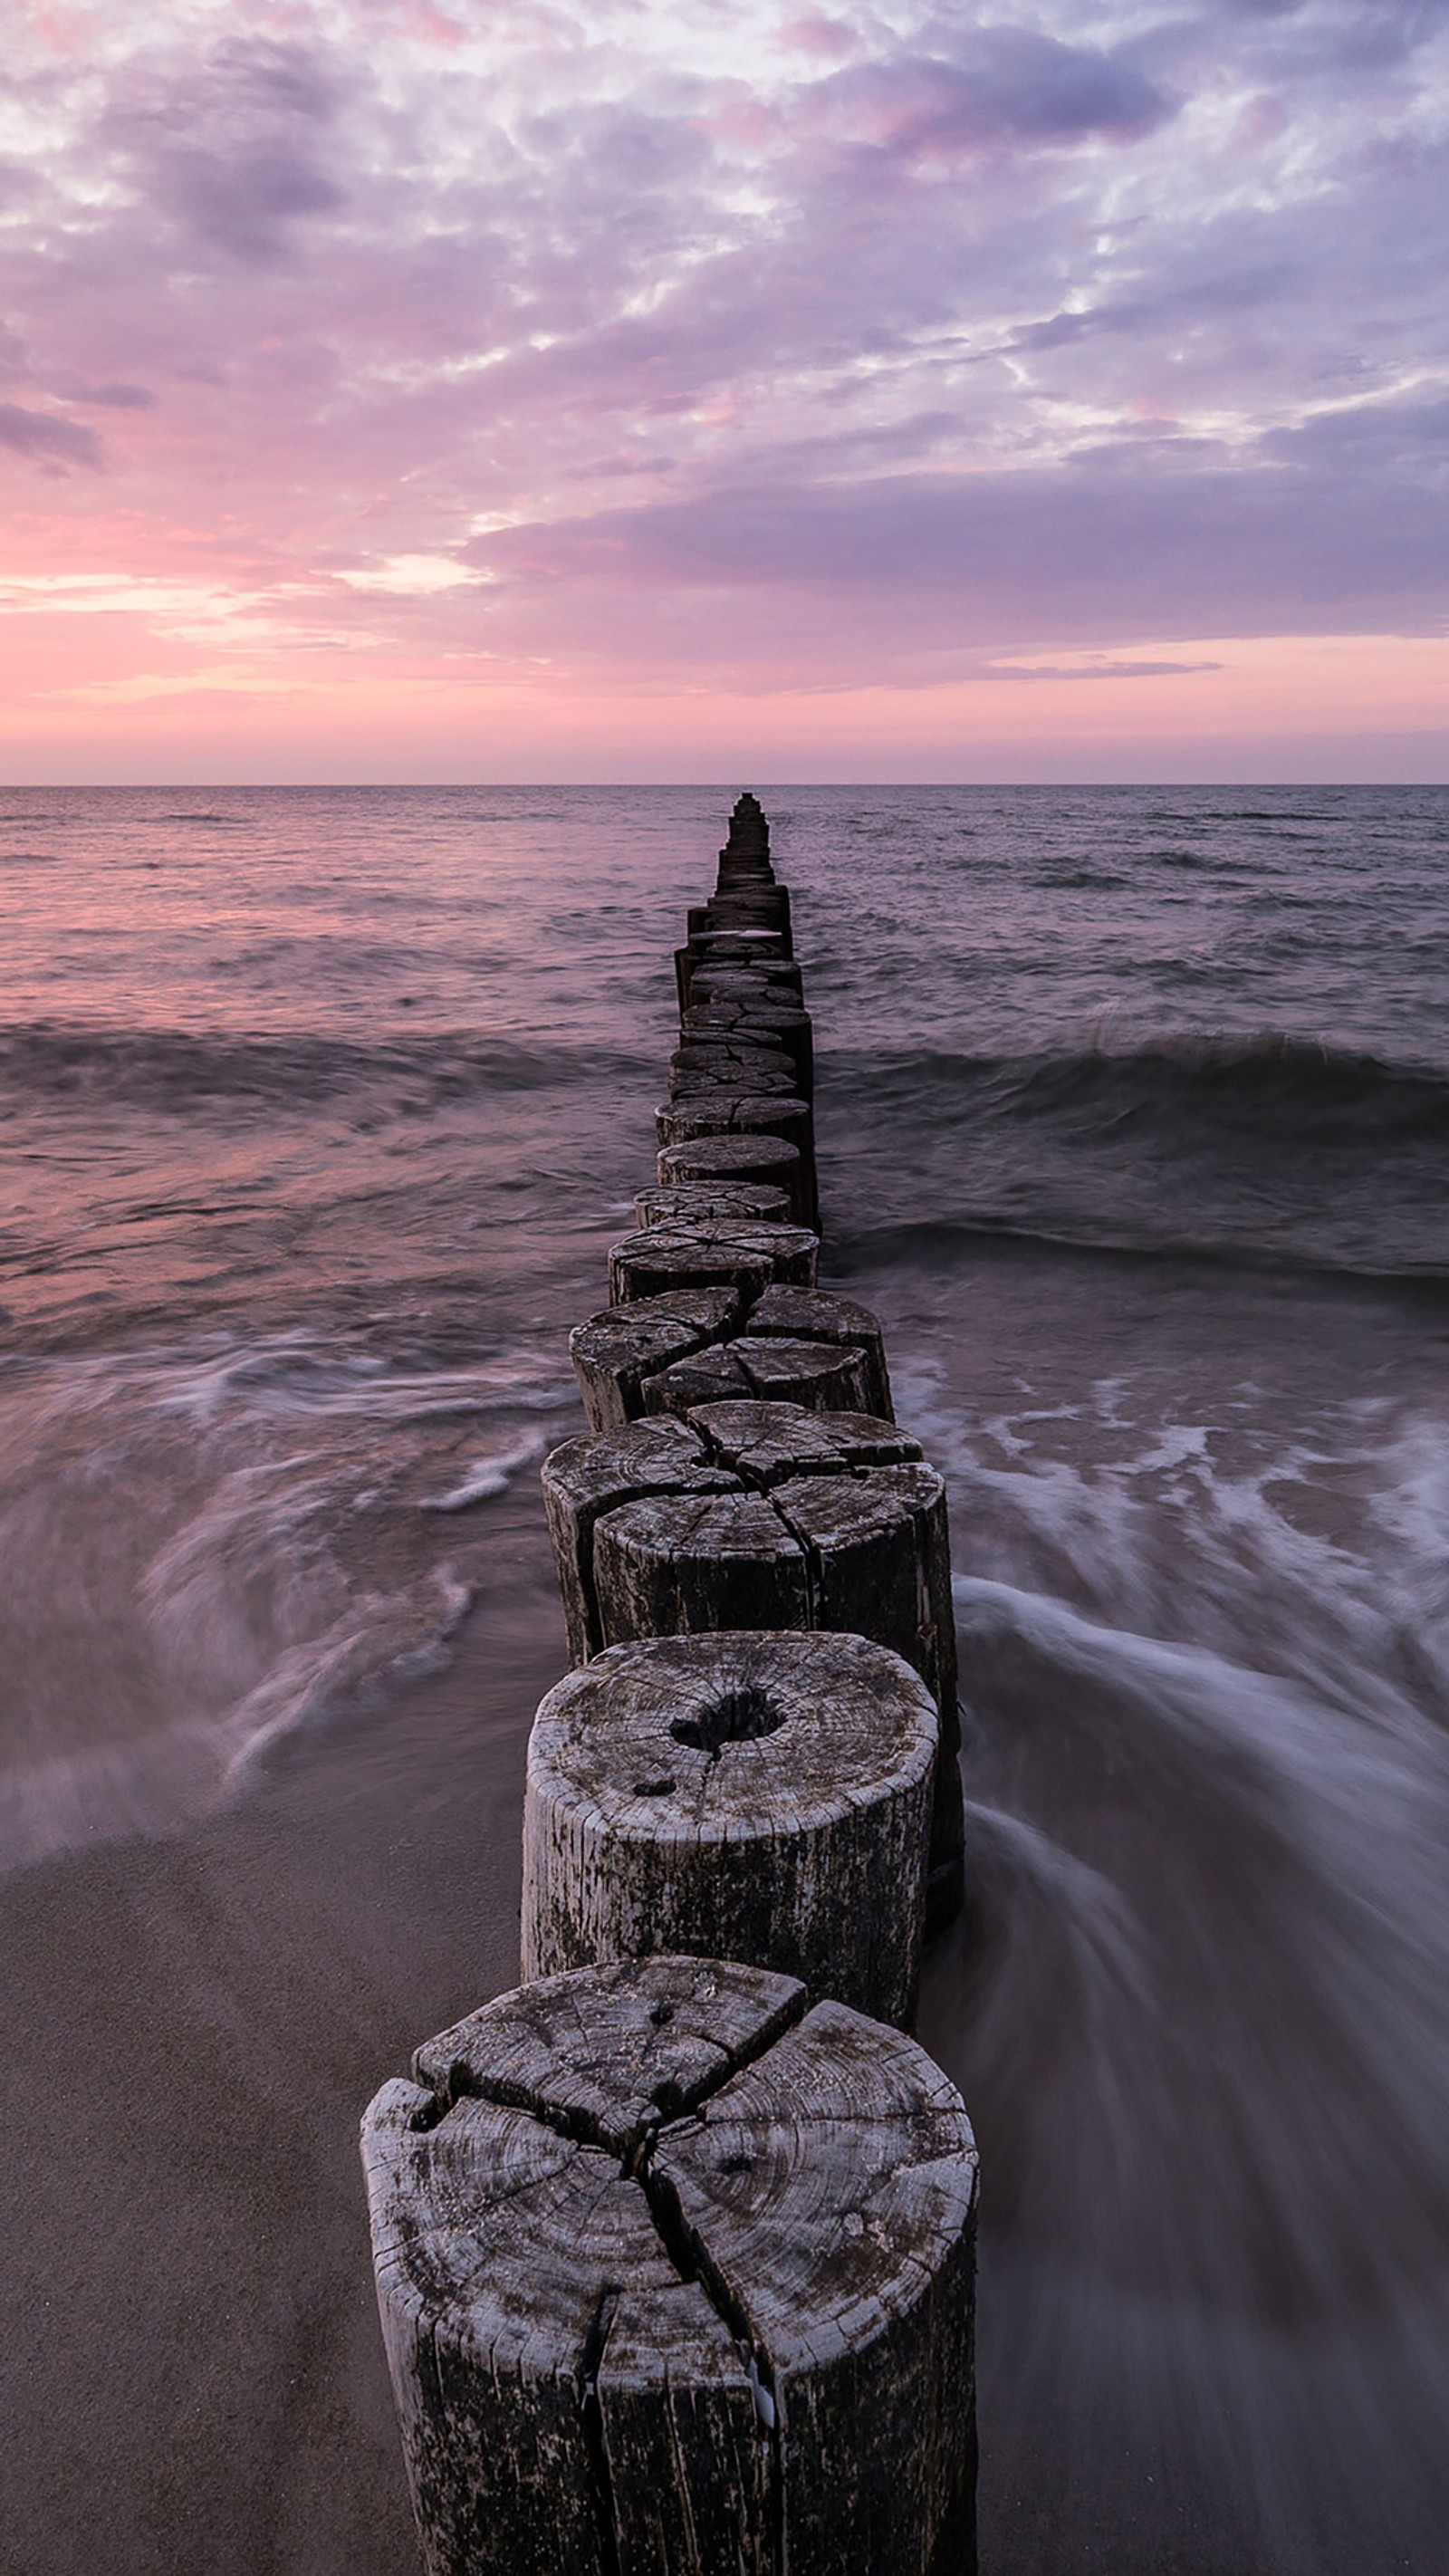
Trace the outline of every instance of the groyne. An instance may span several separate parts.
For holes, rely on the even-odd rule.
[[[764,812],[748,794],[735,805],[714,888],[675,954],[680,1030],[656,1116],[658,1160],[609,1263],[608,1301],[570,1337],[589,1430],[545,1461],[544,1494],[573,1669],[539,1708],[528,1754],[521,1985],[423,2046],[369,2107],[362,2132],[380,2310],[427,2576],[826,2576],[854,2564],[881,2576],[962,2576],[974,2566],[974,2143],[960,2097],[909,2035],[922,1945],[962,1904],[962,1814],[949,1542],[943,1481],[894,1418],[885,1339],[869,1310],[820,1286],[812,1024]]]

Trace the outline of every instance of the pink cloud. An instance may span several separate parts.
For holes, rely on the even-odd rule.
[[[278,688],[321,689],[333,727],[363,744],[385,670],[429,742],[429,705],[533,695],[545,725],[569,726],[568,691],[725,690],[801,707],[818,690],[866,692],[881,710],[939,677],[941,655],[1098,649],[1110,665],[1133,636],[1429,634],[1443,615],[1444,329],[1434,248],[1446,157],[1427,107],[1429,21],[1397,0],[1305,0],[1293,9],[1037,11],[1032,26],[960,18],[744,20],[726,58],[715,23],[538,6],[452,14],[424,0],[359,0],[351,15],[241,0],[226,30],[188,0],[164,23],[124,0],[85,21],[23,18],[9,67],[11,221],[0,236],[0,445],[15,577],[127,578],[131,608],[59,612],[41,676],[34,602],[14,606],[13,684],[39,733],[60,721],[56,657],[82,689],[133,686],[136,724],[179,683],[168,722],[218,728],[228,672],[247,727],[283,727]],[[122,698],[72,699],[63,722],[105,730]],[[1052,689],[1039,678],[1017,692],[1051,722]]]

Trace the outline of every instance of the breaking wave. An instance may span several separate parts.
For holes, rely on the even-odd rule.
[[[906,1250],[923,1251],[922,1229],[950,1237],[973,1231],[1152,1254],[1168,1253],[1386,1277],[1437,1279],[1449,1275],[1449,1215],[1441,1182],[1449,1133],[1449,1072],[1271,1032],[1257,1037],[1169,1035],[1136,1045],[971,1055],[923,1051],[827,1059],[823,1072],[846,1092],[845,1115],[859,1121],[865,1165],[855,1192]],[[917,1147],[908,1165],[899,1154],[904,1129]],[[869,1238],[874,1258],[883,1250],[879,1222]]]
[[[1127,1124],[1161,1133],[1207,1129],[1280,1141],[1346,1145],[1449,1138],[1449,1075],[1427,1067],[1387,1062],[1367,1053],[1268,1032],[1256,1037],[1169,1036],[1132,1049],[1092,1046],[1055,1053],[965,1056],[926,1052],[872,1059],[872,1077],[897,1107],[956,1101],[1022,1120],[1070,1120],[1084,1133],[1110,1134]]]

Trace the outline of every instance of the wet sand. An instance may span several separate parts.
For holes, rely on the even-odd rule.
[[[271,1780],[204,1828],[165,1842],[123,1842],[21,1874],[0,1891],[0,1944],[5,1966],[3,2269],[0,2291],[7,2471],[0,2563],[17,2576],[268,2576],[399,2576],[417,2563],[372,2289],[355,2129],[364,2102],[422,2038],[515,1979],[522,1754],[533,1705],[563,1666],[562,1632],[535,1492],[495,1506],[490,1577],[449,1669],[295,1747]]]

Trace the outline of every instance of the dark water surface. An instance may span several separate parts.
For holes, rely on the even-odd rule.
[[[829,1268],[886,1318],[899,1410],[951,1478],[976,1922],[931,1964],[922,2035],[964,2086],[983,2146],[983,2548],[989,2576],[1372,2576],[1449,2570],[1449,1193],[1449,793],[1423,790],[764,790],[815,1011]],[[534,1704],[564,1659],[534,1467],[579,1421],[562,1337],[604,1297],[603,1254],[647,1172],[674,1002],[668,950],[707,882],[735,783],[714,790],[5,791],[0,797],[0,1306],[0,1882],[7,2154],[1,2163],[8,2571],[405,2576],[412,2547],[371,2297],[354,2131],[360,2105],[419,2039],[514,1978],[522,1748]]]

